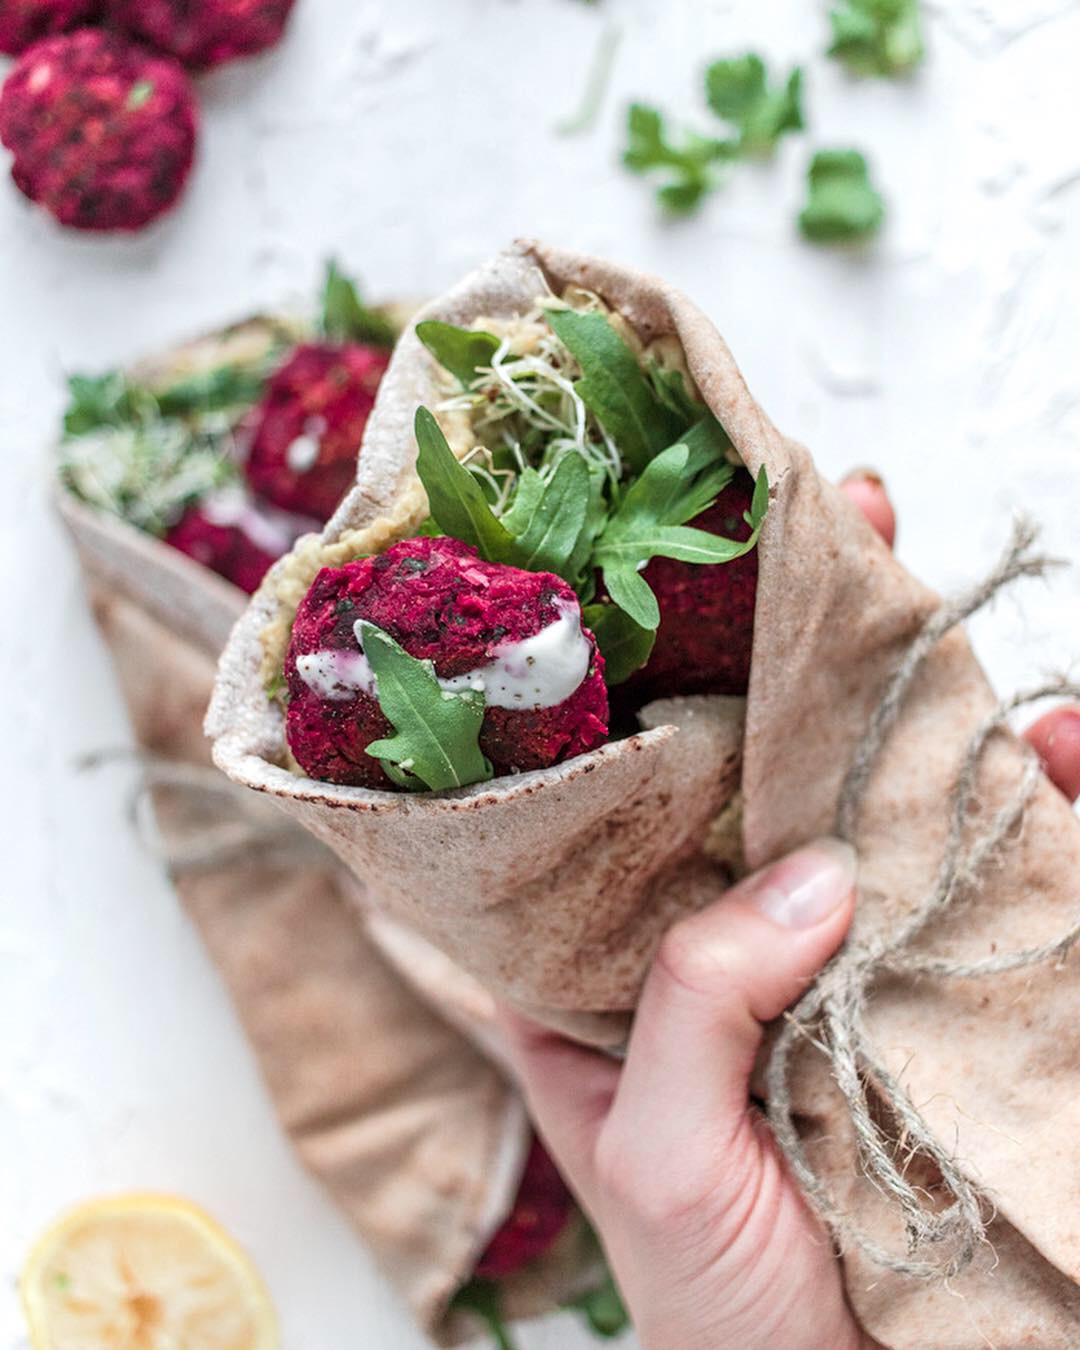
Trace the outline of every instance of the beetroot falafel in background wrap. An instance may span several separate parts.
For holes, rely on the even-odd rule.
[[[238,577],[213,570],[248,553],[243,529],[208,551],[178,549],[167,521],[173,509],[189,522],[207,509],[205,497],[186,502],[184,491],[216,486],[217,461],[206,437],[181,446],[174,412],[210,390],[228,397],[221,434],[233,424],[239,389],[256,405],[260,386],[305,334],[291,321],[253,319],[138,365],[129,374],[74,381],[57,503],[78,550],[96,622],[110,650],[151,787],[157,830],[182,902],[227,984],[279,1117],[303,1161],[349,1218],[422,1327],[440,1345],[469,1340],[477,1328],[572,1306],[599,1330],[615,1330],[625,1318],[596,1242],[556,1169],[536,1141],[520,1098],[499,1067],[437,1011],[447,965],[437,952],[409,942],[407,960],[436,1005],[421,999],[379,950],[397,952],[408,935],[382,928],[377,943],[349,897],[354,886],[332,856],[284,821],[275,807],[233,787],[211,767],[202,725],[218,654],[245,603]],[[472,1029],[490,1015],[485,996],[454,971],[450,1011]],[[274,398],[271,446],[306,416]],[[308,486],[305,472],[277,478],[293,494]],[[308,468],[334,467],[335,455],[308,456]],[[351,392],[340,384],[333,393],[337,409]],[[328,474],[315,472],[316,491],[324,491]]]
[[[425,328],[402,339],[380,393],[352,491],[321,536],[304,540],[270,572],[225,649],[208,720],[216,761],[234,780],[274,796],[287,813],[331,846],[367,885],[367,903],[423,935],[500,997],[589,1042],[615,1045],[624,1035],[647,965],[668,925],[721,893],[726,875],[711,846],[740,795],[743,860],[755,868],[834,828],[841,785],[892,674],[939,601],[897,563],[852,506],[817,474],[806,450],[778,434],[749,393],[721,337],[685,297],[656,279],[536,244],[502,254],[424,312]],[[1073,1049],[1079,997],[1068,971],[1046,969],[972,981],[879,979],[865,1017],[887,1067],[919,1105],[933,1134],[996,1206],[987,1246],[948,1288],[881,1270],[855,1249],[844,1254],[849,1299],[869,1331],[888,1346],[1069,1345],[1080,1315],[1080,1250],[1066,1190],[1075,1188],[1080,1066]],[[969,742],[996,703],[963,634],[955,630],[927,658],[864,790],[856,842],[862,862],[855,941],[886,935],[934,885],[948,829],[949,796]],[[477,563],[543,573],[546,605],[520,644],[571,616],[569,647],[589,647],[581,682],[599,670],[609,692],[607,740],[540,768],[494,757],[487,693],[506,679],[506,637],[477,596],[490,576]],[[1077,820],[1054,788],[1043,782],[1027,809],[1024,831],[966,904],[916,937],[912,949],[965,960],[1054,940],[1074,917],[1080,854]],[[520,417],[506,441],[513,494],[502,497],[508,463],[480,404],[507,355],[542,355],[592,413],[609,418],[582,458],[614,441],[621,475],[605,488],[605,513],[584,551],[590,577],[563,548],[531,554],[519,546],[556,535],[583,481],[541,510],[573,446],[551,453],[552,434],[575,438],[565,420],[530,442]],[[903,1236],[890,1205],[859,1173],[849,1117],[824,1060],[808,1052],[797,1063],[793,1104],[809,1150],[842,1210],[886,1245],[902,1249]],[[420,607],[421,629],[409,628],[409,607],[386,608],[384,591],[428,575],[427,559],[465,542],[456,580]],[[1019,744],[997,736],[979,772],[979,800],[989,812],[1015,796],[1025,763]],[[605,335],[582,344],[565,312],[600,316],[648,382],[607,380],[595,344],[620,363]],[[436,698],[450,706],[446,781],[408,713],[410,700],[442,723]],[[708,516],[725,492],[768,482],[769,503],[751,493],[742,531],[718,530]],[[750,591],[753,622],[745,705],[738,695],[738,642],[729,617],[744,612]],[[663,535],[670,549],[649,551],[658,530],[688,530],[730,540],[729,560],[691,556],[702,541]],[[755,574],[713,585],[704,576],[730,573],[755,534]],[[441,646],[438,614],[476,644]],[[464,490],[445,450],[481,484],[481,498]],[[363,754],[390,780],[374,787]],[[552,713],[541,691],[524,711]],[[539,354],[523,329],[541,326]]]

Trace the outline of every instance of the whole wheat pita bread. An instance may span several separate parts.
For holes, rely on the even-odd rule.
[[[819,477],[806,450],[781,436],[754,401],[717,330],[687,299],[662,281],[577,255],[526,243],[500,256],[425,311],[453,323],[524,310],[542,287],[585,286],[625,316],[643,338],[677,334],[696,383],[752,472],[767,467],[773,499],[760,541],[760,579],[743,759],[721,737],[695,743],[693,726],[655,730],[555,769],[441,796],[408,798],[312,783],[285,771],[281,717],[259,684],[260,631],[280,613],[288,563],[271,575],[227,644],[208,721],[218,763],[236,780],[268,793],[372,882],[372,901],[434,941],[492,990],[591,1040],[617,1033],[609,1014],[631,1008],[658,937],[682,909],[707,902],[718,881],[700,868],[700,812],[688,832],[663,837],[646,790],[667,771],[680,819],[711,790],[710,810],[731,795],[733,772],[741,766],[745,858],[756,867],[833,828],[840,785],[889,676],[938,600],[900,566],[844,497]],[[956,1282],[957,1301],[847,1257],[849,1295],[872,1332],[894,1345],[983,1345],[1000,1320],[985,1289],[1011,1288],[1008,1328],[1035,1327],[1050,1348],[1075,1343],[1080,1245],[1074,1218],[1080,1180],[1075,1144],[1080,1120],[1077,983],[1073,969],[1039,969],[981,981],[882,981],[868,1016],[889,1068],[902,1079],[937,1134],[999,1207],[1000,1258],[1009,1262],[1008,1280],[985,1272]],[[866,790],[858,839],[861,865],[858,935],[885,931],[932,886],[946,831],[948,797],[965,747],[995,700],[963,635],[946,637],[922,671]],[[969,958],[1050,940],[1070,925],[1080,898],[1080,827],[1064,799],[1047,782],[1028,811],[1024,833],[969,904],[920,936],[919,948]],[[432,364],[412,334],[405,336],[391,368],[359,462],[357,485],[327,529],[323,545],[410,502],[408,518],[417,518],[412,414],[434,391]],[[845,1139],[846,1117],[824,1062],[808,1051],[799,1070],[795,1102],[813,1136]],[[902,1238],[876,1191],[858,1178],[852,1153],[830,1158],[830,1177],[859,1221]],[[1024,761],[1019,743],[1001,736],[986,759],[979,788],[987,811],[1015,792]],[[546,891],[534,885],[561,828],[584,848],[550,872]],[[382,848],[393,857],[393,879],[377,874]],[[605,852],[605,869],[588,872],[596,850]],[[607,820],[622,821],[608,849]]]

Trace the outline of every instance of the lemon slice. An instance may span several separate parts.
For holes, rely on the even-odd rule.
[[[274,1310],[263,1282],[247,1255],[215,1221],[194,1205],[176,1197],[153,1194],[131,1194],[92,1200],[64,1214],[41,1238],[30,1253],[19,1284],[35,1350],[278,1350],[280,1343]]]

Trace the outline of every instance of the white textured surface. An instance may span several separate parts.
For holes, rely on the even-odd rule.
[[[692,222],[663,225],[645,188],[614,165],[622,103],[636,95],[702,121],[695,79],[703,57],[755,46],[785,64],[823,49],[823,8],[801,0],[604,0],[596,10],[565,0],[300,0],[292,37],[278,54],[207,78],[202,166],[178,215],[139,239],[101,241],[62,234],[0,189],[2,667],[8,764],[0,789],[4,833],[0,944],[0,1348],[25,1343],[11,1280],[31,1237],[60,1207],[98,1190],[134,1186],[181,1190],[208,1206],[252,1248],[276,1296],[289,1350],[403,1349],[421,1344],[342,1221],[288,1154],[220,986],[157,868],[124,823],[125,770],[75,775],[77,752],[127,740],[123,709],[80,593],[74,562],[47,509],[48,443],[60,406],[60,373],[128,359],[254,308],[308,294],[325,253],[336,250],[379,297],[433,293],[516,233],[545,237],[662,271],[715,316],[758,395],[780,426],[805,440],[831,474],[867,462],[885,471],[901,515],[901,554],[928,580],[947,588],[989,563],[1017,506],[1038,516],[1055,550],[1080,560],[1080,145],[1075,134],[1080,7],[1074,0],[940,0],[931,8],[929,64],[912,84],[853,84],[820,56],[809,62],[810,138],[786,143],[774,168],[747,169]],[[809,145],[856,143],[871,152],[891,208],[889,230],[866,258],[838,256],[799,244],[791,228]],[[980,648],[1003,689],[1067,662],[1080,646],[1080,578],[1074,574],[1004,603],[976,628]],[[595,133],[561,140],[550,127],[576,106],[595,39],[606,17],[624,31],[612,90]],[[529,1350],[589,1344],[564,1321],[522,1335]]]

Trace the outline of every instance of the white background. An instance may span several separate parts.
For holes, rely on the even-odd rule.
[[[288,1153],[217,978],[161,875],[124,824],[125,770],[75,775],[77,753],[127,741],[123,709],[46,496],[63,373],[116,364],[247,312],[312,294],[323,257],[336,251],[377,299],[432,294],[516,234],[533,234],[661,271],[712,313],[772,418],[810,445],[829,474],[867,463],[884,471],[900,513],[902,557],[934,585],[953,587],[990,563],[1018,507],[1034,513],[1055,550],[1080,561],[1080,141],[1077,136],[1080,5],[1066,0],[941,0],[929,10],[929,60],[914,82],[853,82],[824,58],[824,7],[811,0],[600,0],[299,0],[291,35],[278,53],[202,80],[205,120],[199,169],[178,213],[136,239],[91,239],[60,231],[0,183],[0,651],[6,764],[0,778],[0,1348],[25,1344],[12,1281],[31,1238],[61,1207],[97,1191],[131,1187],[178,1189],[206,1205],[250,1247],[273,1289],[289,1350],[405,1349],[422,1343],[343,1221]],[[698,88],[704,59],[754,47],[782,66],[806,62],[809,136],[787,140],[773,166],[746,168],[692,222],[661,222],[645,185],[616,164],[624,105],[632,96],[656,102],[708,130]],[[801,244],[792,226],[810,146],[853,144],[869,152],[891,211],[884,236],[862,257]],[[980,648],[1002,689],[1064,664],[1080,649],[1076,573],[1006,601],[976,626]],[[622,30],[613,83],[595,131],[567,139],[552,129],[575,108],[603,24]],[[588,1344],[565,1320],[522,1334],[529,1350]]]

